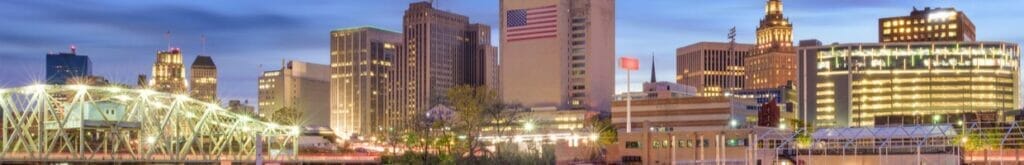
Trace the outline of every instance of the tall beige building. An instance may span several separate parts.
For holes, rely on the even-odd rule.
[[[393,82],[398,83],[393,90],[397,100],[389,111],[396,113],[400,117],[392,119],[405,125],[417,117],[423,116],[423,112],[443,102],[448,89],[460,85],[486,85],[487,69],[486,60],[496,60],[487,58],[486,51],[492,47],[489,43],[490,39],[489,27],[481,24],[469,24],[469,17],[433,8],[430,2],[417,2],[411,4],[405,12],[403,23],[404,44],[403,51],[395,61],[396,68]]]
[[[160,51],[157,53],[157,57],[152,69],[153,79],[149,83],[149,87],[154,90],[161,92],[180,94],[185,94],[188,89],[186,82],[189,81],[185,78],[186,70],[183,64],[180,49],[176,48],[174,48],[164,51]]]
[[[735,44],[716,42],[701,42],[676,49],[676,83],[696,87],[698,96],[723,96],[724,92],[740,90],[744,88],[744,58],[750,55],[750,50],[755,46],[751,44]]]
[[[330,87],[331,99],[331,128],[337,132],[365,134],[391,127],[401,120],[387,120],[400,116],[385,110],[386,106],[392,97],[391,86],[391,75],[394,70],[393,62],[400,52],[400,46],[402,42],[402,35],[399,33],[371,27],[357,27],[335,30],[331,32],[331,83]]]
[[[613,0],[503,0],[500,2],[501,34],[500,44],[501,50],[501,92],[504,100],[523,104],[528,107],[540,107],[562,109],[582,109],[598,111],[609,111],[614,88],[614,60],[615,12]]]
[[[744,84],[746,89],[756,89],[773,88],[786,85],[787,83],[796,79],[796,59],[795,50],[792,44],[792,26],[788,20],[783,15],[783,8],[781,0],[768,0],[765,10],[766,14],[757,29],[756,47],[752,51],[752,55],[744,60],[746,80]]]
[[[196,58],[191,65],[190,82],[191,87],[190,94],[192,98],[208,102],[219,103],[217,96],[217,69],[215,64],[210,56],[203,56],[201,55],[196,57]]]
[[[498,48],[494,46],[489,46],[486,51],[485,55],[487,59],[486,60],[485,85],[489,87],[493,90],[498,91],[500,96],[501,88],[500,80],[501,82],[500,70],[501,66],[498,59],[499,59],[498,52]]]
[[[261,115],[265,117],[273,117],[268,115],[284,108],[292,108],[302,114],[301,121],[308,126],[329,126],[330,122],[330,109],[329,104],[330,92],[325,89],[330,89],[330,67],[322,64],[317,64],[299,61],[289,61],[283,64],[280,70],[265,71],[259,78],[258,97],[258,105]]]

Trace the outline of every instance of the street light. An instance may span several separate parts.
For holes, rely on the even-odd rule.
[[[528,121],[524,123],[524,126],[523,126],[526,131],[533,131],[535,129],[535,125],[532,121]]]

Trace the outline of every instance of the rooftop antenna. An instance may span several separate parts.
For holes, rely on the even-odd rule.
[[[201,34],[201,54],[203,55],[207,55],[206,52],[206,36],[203,34]]]
[[[167,49],[170,50],[171,50],[172,47],[171,42],[171,31],[168,30],[165,34],[165,36],[164,36],[167,43]]]

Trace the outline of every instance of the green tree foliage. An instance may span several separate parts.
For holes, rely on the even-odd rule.
[[[303,113],[294,108],[288,107],[284,107],[271,113],[268,119],[273,122],[285,125],[297,125],[301,124],[301,120]]]

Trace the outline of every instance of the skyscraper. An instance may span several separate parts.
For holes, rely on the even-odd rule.
[[[330,89],[331,97],[331,128],[337,132],[369,134],[382,128],[395,127],[393,126],[402,120],[387,120],[391,119],[397,119],[399,115],[386,110],[393,95],[390,85],[394,85],[391,80],[394,69],[393,61],[399,56],[402,39],[402,35],[396,32],[370,27],[357,27],[335,30],[331,32],[331,81]]]
[[[815,39],[799,40],[797,53],[798,57],[798,77],[796,85],[797,89],[797,106],[798,118],[803,121],[808,121],[804,124],[810,124],[815,121],[815,117],[817,113],[817,108],[816,103],[818,98],[816,85],[818,81],[816,73],[818,68],[817,54],[817,50],[813,49],[804,49],[806,48],[822,46],[822,41]]]
[[[322,64],[317,64],[299,61],[289,61],[282,64],[282,68],[278,70],[265,71],[259,78],[258,97],[258,105],[260,114],[266,117],[271,117],[275,112],[284,108],[289,108],[302,114],[300,120],[307,126],[329,126],[330,122],[330,92],[325,89],[330,89],[330,67]]]
[[[460,85],[472,85],[476,86],[485,85],[486,81],[486,65],[481,64],[487,59],[485,53],[489,46],[489,26],[478,24],[469,24],[469,17],[433,8],[430,2],[417,2],[411,4],[405,12],[403,20],[403,31],[404,45],[403,50],[395,61],[396,70],[394,75],[398,84],[395,88],[398,100],[390,111],[399,114],[400,118],[394,119],[407,125],[411,119],[420,115],[428,109],[442,103],[448,89]]]
[[[502,0],[500,4],[501,32],[500,38],[501,56],[501,94],[505,101],[520,103],[525,106],[538,108],[542,107],[564,110],[571,109],[601,111],[610,111],[611,97],[614,90],[614,61],[615,43],[614,1],[610,0]]]
[[[191,91],[190,91],[192,98],[208,102],[218,103],[217,96],[217,69],[215,64],[210,56],[203,56],[201,55],[196,57],[196,58],[191,65],[190,76]]]
[[[77,55],[76,48],[71,45],[71,53],[50,53],[46,55],[46,80],[47,84],[65,84],[71,78],[83,76],[92,76],[91,67],[92,63],[88,56],[82,55]]]
[[[884,18],[879,19],[879,38],[879,42],[910,42],[933,41],[975,41],[975,26],[967,16],[962,11],[958,11],[954,8],[932,8],[928,7],[923,10],[919,10],[915,8],[911,11],[910,15]]]
[[[781,0],[768,0],[767,4],[765,8],[766,13],[765,17],[761,20],[757,30],[756,48],[752,49],[752,55],[744,59],[744,70],[746,80],[744,84],[746,89],[754,89],[773,88],[786,85],[789,82],[795,80],[796,74],[796,60],[795,51],[792,44],[792,26],[788,20],[783,15],[783,6]]]
[[[157,58],[152,70],[153,80],[148,83],[150,83],[149,88],[153,89],[157,91],[178,94],[184,94],[187,90],[187,81],[185,77],[185,68],[183,65],[181,53],[179,48],[173,48],[163,51],[159,51],[157,54]]]
[[[715,42],[701,42],[676,49],[676,83],[691,86],[697,88],[699,96],[723,96],[723,92],[739,90],[744,87],[744,58],[748,56],[754,45],[750,44],[735,44]]]

